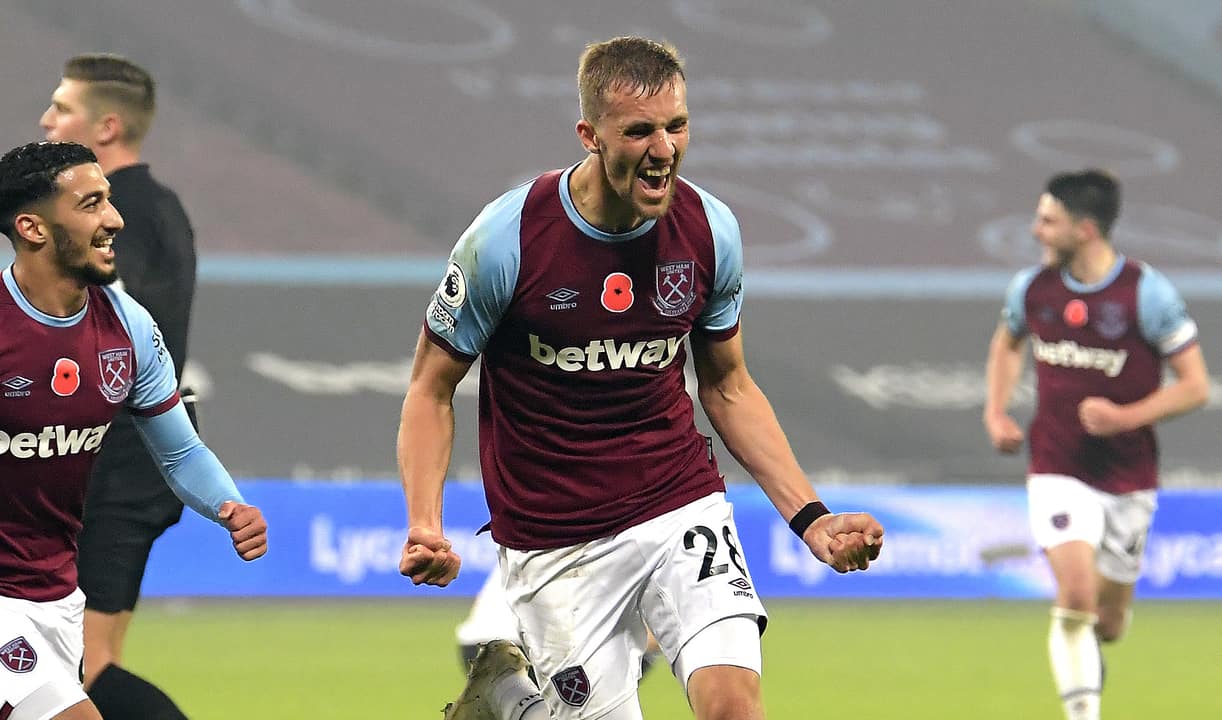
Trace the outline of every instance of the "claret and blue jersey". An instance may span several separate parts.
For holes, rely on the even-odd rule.
[[[721,341],[737,334],[741,301],[742,249],[737,221],[726,206],[705,191],[680,179],[668,213],[624,234],[607,234],[590,225],[577,212],[567,189],[570,169],[544,174],[489,204],[462,236],[451,256],[448,271],[427,310],[426,331],[432,341],[459,359],[481,358],[480,421],[481,461],[496,541],[517,550],[554,547],[606,536],[725,488],[705,440],[695,429],[693,404],[685,389],[686,339],[694,332]]]
[[[0,499],[0,595],[44,602],[65,597],[76,588],[76,544],[89,474],[109,424],[123,405],[136,417],[151,419],[142,425],[170,474],[178,473],[171,485],[197,511],[215,519],[215,509],[226,499],[241,500],[230,477],[198,440],[180,403],[173,365],[158,329],[148,312],[123,292],[109,287],[89,287],[85,306],[71,317],[59,318],[40,312],[23,296],[10,267],[3,270],[0,286]]]
[[[1153,428],[1147,427],[1105,438],[1087,435],[1078,418],[1078,406],[1084,397],[1105,397],[1120,405],[1138,401],[1157,389],[1162,380],[1163,360],[1197,343],[1197,328],[1177,291],[1166,277],[1148,265],[1118,256],[1113,270],[1101,281],[1090,286],[1078,282],[1059,268],[1036,266],[1017,273],[1007,292],[1003,317],[1012,336],[1030,336],[1037,380],[1037,409],[1030,428],[1030,472],[1062,474],[1080,479],[1107,492],[1121,493],[1157,487],[1157,446]]]

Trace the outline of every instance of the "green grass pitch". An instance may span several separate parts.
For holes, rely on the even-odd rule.
[[[164,687],[192,720],[228,720],[235,717],[276,720],[393,718],[439,720],[441,707],[463,687],[452,631],[466,609],[466,597],[443,602],[405,598],[377,600],[146,601],[135,616],[129,635],[126,665]],[[769,720],[860,717],[878,720],[1060,719],[1046,658],[1047,607],[1045,603],[989,601],[773,601],[768,603],[772,621],[764,639],[764,691]],[[1102,704],[1106,720],[1222,717],[1222,602],[1138,602],[1133,628],[1121,643],[1104,649],[1109,674]],[[640,690],[646,717],[655,720],[691,717],[678,685],[663,666],[648,674]]]

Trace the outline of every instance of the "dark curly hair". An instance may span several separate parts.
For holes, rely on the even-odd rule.
[[[63,170],[83,164],[98,162],[95,154],[86,146],[70,142],[36,142],[20,146],[9,151],[0,158],[0,232],[15,241],[14,223],[16,215],[36,203],[55,195],[59,190],[57,177]]]
[[[1045,191],[1062,203],[1071,216],[1077,218],[1089,218],[1094,220],[1102,236],[1109,237],[1120,210],[1121,190],[1119,181],[1107,171],[1096,169],[1088,169],[1078,172],[1067,172],[1058,174],[1049,179]]]

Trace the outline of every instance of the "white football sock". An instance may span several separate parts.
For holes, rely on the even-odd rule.
[[[552,717],[538,689],[524,672],[508,673],[493,685],[491,692],[492,707],[498,709],[498,717],[504,720],[546,720]]]
[[[1097,619],[1096,614],[1054,607],[1048,642],[1049,653],[1053,675],[1068,720],[1100,720],[1101,654],[1094,630]]]

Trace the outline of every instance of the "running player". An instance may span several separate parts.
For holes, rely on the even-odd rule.
[[[1154,510],[1158,473],[1154,423],[1201,407],[1208,398],[1209,379],[1194,323],[1178,293],[1165,276],[1148,265],[1125,257],[1112,245],[1109,235],[1120,209],[1120,184],[1106,172],[1088,170],[1052,176],[1038,202],[1032,231],[1045,249],[1045,263],[1020,271],[1011,282],[988,355],[984,424],[994,447],[1007,454],[1019,450],[1025,434],[1006,410],[1022,370],[1026,341],[1029,337],[1035,363],[1038,404],[1029,432],[1030,458],[1027,483],[1030,522],[1037,544],[1043,549],[1057,583],[1048,646],[1052,670],[1068,720],[1099,720],[1103,661],[1098,643],[1119,640],[1130,620],[1133,592]],[[1172,368],[1174,380],[1162,385],[1164,363]]]

